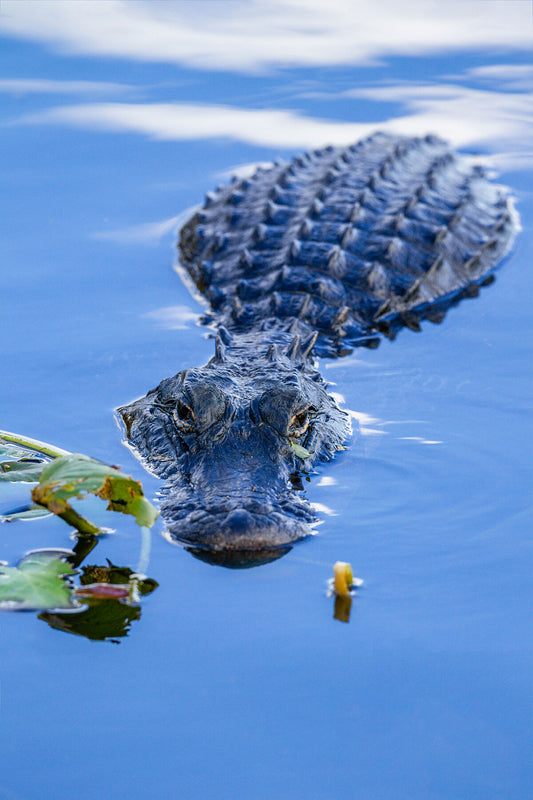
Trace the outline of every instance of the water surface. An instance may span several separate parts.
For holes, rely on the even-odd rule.
[[[326,799],[349,794],[369,800],[531,798],[531,599],[531,409],[532,89],[530,3],[520,2],[462,3],[463,14],[480,24],[461,25],[457,3],[445,11],[432,4],[433,26],[416,3],[407,3],[407,18],[431,33],[398,43],[393,5],[379,23],[366,2],[359,9],[365,47],[349,50],[355,36],[340,2],[325,13],[309,2],[306,28],[303,7],[291,2],[285,11],[263,3],[240,21],[235,3],[1,4],[2,171],[6,192],[2,202],[2,385],[0,426],[123,466],[154,499],[160,486],[122,444],[112,411],[182,368],[206,362],[213,346],[194,321],[201,308],[172,269],[175,219],[235,168],[293,154],[310,146],[351,141],[379,127],[415,134],[433,130],[488,161],[515,193],[523,229],[495,284],[449,313],[444,322],[337,361],[322,360],[321,368],[359,422],[362,432],[334,462],[321,467],[306,488],[309,499],[321,508],[317,534],[264,568],[237,571],[209,566],[166,540],[160,522],[154,529],[148,572],[159,584],[119,645],[56,631],[33,613],[2,613],[0,736],[2,756],[0,799],[35,800],[45,797],[183,798]],[[56,518],[1,526],[1,559],[14,563],[31,548],[72,546],[67,526]],[[86,561],[136,567],[142,546],[138,526],[124,516]],[[335,620],[326,584],[336,559],[348,560],[365,583],[353,602],[349,624]],[[163,15],[170,43],[149,48]],[[292,32],[294,47],[277,38],[280,30]],[[119,15],[103,21],[95,6]],[[247,43],[238,56],[234,36]]]

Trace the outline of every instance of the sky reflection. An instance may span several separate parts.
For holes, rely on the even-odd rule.
[[[531,799],[531,592],[530,407],[532,171],[504,177],[520,201],[524,230],[496,285],[453,311],[443,323],[337,360],[322,359],[321,371],[344,396],[355,430],[347,450],[304,485],[324,521],[312,538],[258,570],[218,569],[159,535],[153,537],[149,573],[159,584],[123,645],[96,646],[80,636],[59,634],[30,615],[3,615],[1,798],[65,797],[65,773],[76,776],[76,800],[137,798],[142,792],[158,798],[332,798],[356,785],[359,798]],[[316,145],[351,141],[378,127],[415,133],[433,130],[500,166],[533,164],[531,92],[533,88],[531,0],[405,0],[307,0],[66,2],[0,0],[0,120],[6,193],[2,208],[3,279],[2,426],[90,454],[135,475],[152,499],[161,486],[122,445],[112,410],[182,368],[207,362],[214,347],[195,322],[205,303],[172,271],[176,230],[210,188],[235,171]],[[2,558],[14,564],[27,549],[68,544],[63,521],[47,520],[47,532],[37,524],[3,526]],[[350,625],[336,623],[324,584],[336,559],[349,560],[366,585],[353,604]],[[103,538],[99,547],[111,562],[148,572],[135,522],[124,517],[116,533]],[[52,745],[69,739],[58,760]]]
[[[91,94],[122,94],[126,92],[137,91],[136,87],[110,82],[100,81],[62,80],[16,78],[12,79],[0,79],[0,93],[6,93],[21,96],[29,94],[56,94],[61,95],[72,94],[76,95]]]
[[[398,83],[387,85],[366,85],[330,97],[331,101],[342,96],[345,104],[344,113],[349,113],[350,103],[356,113],[358,99],[368,99],[378,106],[382,104],[382,120],[374,122],[351,122],[307,116],[292,110],[257,109],[186,103],[93,103],[58,106],[20,117],[13,123],[25,125],[63,125],[103,131],[138,133],[157,140],[189,140],[227,138],[255,145],[286,149],[314,147],[327,143],[345,145],[379,128],[406,135],[414,135],[437,132],[458,147],[483,145],[501,151],[501,161],[508,165],[511,150],[517,163],[533,159],[530,130],[533,122],[533,94],[529,92],[498,92],[449,83],[438,85]],[[405,111],[403,115],[387,119],[387,104],[401,103]],[[492,162],[500,166],[496,155]]]
[[[102,131],[136,133],[157,141],[231,140],[261,147],[295,150],[328,144],[345,145],[379,128],[411,136],[435,131],[460,147],[478,147],[492,152],[492,163],[499,168],[533,163],[530,131],[533,118],[533,66],[506,62],[505,54],[530,50],[533,40],[532,10],[529,0],[468,0],[438,4],[425,0],[381,1],[378,14],[371,0],[334,0],[326,5],[320,0],[258,0],[252,4],[236,0],[189,2],[148,2],[132,0],[14,2],[3,0],[0,16],[0,34],[46,45],[62,55],[116,58],[177,65],[198,71],[193,88],[169,72],[170,83],[142,81],[136,86],[120,82],[13,76],[0,79],[0,92],[24,95],[64,95],[65,103],[15,110],[4,124],[52,125]],[[204,82],[206,71],[244,73],[248,78],[289,68],[314,68],[313,76],[292,74],[290,80],[271,81],[273,93],[278,84],[294,89],[284,98],[236,89],[220,91]],[[472,52],[482,48],[501,54],[500,63],[467,66],[453,75],[424,75],[426,55],[450,51]],[[383,72],[384,63],[398,55],[420,58],[415,80],[397,80],[393,70]],[[347,68],[342,87],[321,67]],[[356,71],[355,67],[381,66],[381,79],[370,68]],[[97,101],[106,94],[116,102]],[[139,102],[132,102],[131,92],[138,93]],[[68,101],[74,94],[80,102]]]
[[[65,0],[3,0],[0,30],[7,34],[44,43],[63,53],[101,55],[145,61],[175,63],[198,69],[216,69],[258,72],[282,66],[306,66],[352,64],[371,64],[387,56],[425,54],[452,50],[510,46],[528,48],[532,42],[530,0],[492,0],[488,3],[471,0],[449,0],[446,4],[419,0],[381,0],[378,12],[374,0],[272,0],[257,0],[251,3],[240,0],[187,2],[176,0],[161,2],[133,0],[79,0],[72,2]]]

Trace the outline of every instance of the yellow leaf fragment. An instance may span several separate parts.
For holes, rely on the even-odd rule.
[[[354,578],[351,565],[347,562],[338,561],[334,565],[334,591],[337,596],[342,597],[350,596],[350,589],[361,586],[363,582],[360,578]]]
[[[350,563],[338,561],[334,565],[334,591],[339,596],[345,596],[349,595],[349,590],[352,585],[353,579],[353,573]]]

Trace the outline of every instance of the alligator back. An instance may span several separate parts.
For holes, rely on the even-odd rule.
[[[509,248],[517,225],[507,190],[488,181],[482,169],[452,152],[438,137],[409,138],[379,133],[348,147],[328,147],[256,171],[251,178],[237,179],[207,195],[204,206],[182,228],[179,247],[181,263],[210,304],[216,324],[241,332],[277,328],[306,330],[320,333],[315,350],[319,355],[338,355],[355,345],[375,343],[378,332],[391,336],[403,325],[417,330],[421,319],[441,320],[450,304],[477,293],[478,286],[490,280],[492,270]]]

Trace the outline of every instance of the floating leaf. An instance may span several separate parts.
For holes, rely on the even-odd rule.
[[[144,496],[141,483],[122,473],[118,468],[106,465],[81,454],[71,454],[56,459],[43,469],[38,486],[33,489],[32,496],[34,501],[48,508],[52,513],[60,515],[68,522],[78,527],[74,512],[68,501],[74,498],[81,498],[90,492],[108,501],[108,510],[118,511],[133,515],[140,526],[150,527],[154,524],[159,512]]]
[[[24,507],[20,507],[10,512],[6,513],[0,515],[0,522],[12,522],[20,520],[25,520],[48,516],[50,515],[50,512],[42,506],[31,504]]]
[[[289,439],[291,447],[297,456],[302,459],[308,459],[312,454],[307,450],[303,447],[295,443]]]
[[[80,498],[92,493],[108,501],[108,509],[133,515],[140,526],[150,528],[160,512],[144,497],[141,484],[119,470],[79,454],[72,454],[48,444],[0,430],[0,455],[10,459],[0,462],[0,482],[39,483],[32,492],[34,502],[59,516],[83,534],[96,535],[102,532],[98,527],[82,517],[70,506],[69,499]],[[39,516],[38,511],[17,510],[0,517],[0,521],[11,521]]]
[[[107,558],[107,566],[93,565],[87,565],[82,568],[82,573],[80,577],[80,584],[85,585],[96,583],[121,584],[125,584],[129,583],[131,577],[134,573],[132,569],[128,567],[120,567],[115,565]]]
[[[23,448],[7,442],[0,438],[0,457],[5,458],[14,459],[14,460],[34,455],[34,452],[29,450],[28,448]]]
[[[46,463],[44,460],[23,458],[16,461],[0,462],[0,481],[9,482],[21,482],[34,483],[38,482],[42,471]]]
[[[28,446],[29,441],[15,435],[0,431],[0,457],[8,459],[0,461],[0,482],[21,482],[34,483],[38,482],[42,469],[49,461],[49,454]],[[7,441],[4,437],[12,439]],[[46,449],[48,446],[42,444]]]
[[[72,587],[65,581],[66,577],[75,574],[71,567],[57,551],[36,551],[24,557],[19,563],[17,567],[0,566],[0,608],[5,608],[13,610],[72,608],[78,605],[73,599]]]

